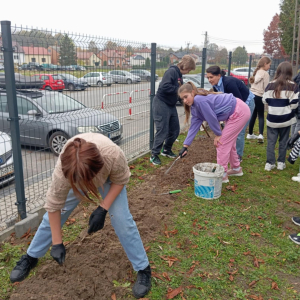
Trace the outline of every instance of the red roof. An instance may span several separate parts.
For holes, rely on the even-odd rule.
[[[77,52],[77,58],[81,60],[90,59],[90,58],[94,53],[92,52],[87,51],[83,52]]]
[[[47,51],[49,50],[42,47],[30,47],[24,46],[21,48],[23,48],[25,55],[49,55],[51,54]]]
[[[148,48],[142,48],[144,49],[140,49],[133,51],[136,53],[151,53],[151,50]]]

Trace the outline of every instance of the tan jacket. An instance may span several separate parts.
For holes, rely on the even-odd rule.
[[[97,187],[101,187],[106,181],[109,178],[111,182],[119,185],[124,185],[128,183],[131,174],[127,162],[126,158],[122,150],[108,138],[102,134],[94,133],[85,133],[72,137],[74,138],[69,139],[62,151],[62,153],[68,143],[78,137],[82,138],[97,145],[104,162],[104,166],[94,179],[93,179]],[[65,206],[66,199],[71,187],[70,183],[68,181],[64,176],[62,170],[60,157],[59,157],[52,176],[52,181],[46,195],[46,202],[44,208],[49,212],[60,210]]]
[[[251,84],[251,88],[250,89],[252,93],[258,96],[262,97],[267,85],[268,85],[270,79],[269,78],[269,74],[264,70],[258,70],[255,76],[255,80],[253,84]]]

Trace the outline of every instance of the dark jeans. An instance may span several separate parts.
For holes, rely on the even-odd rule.
[[[172,148],[172,146],[179,134],[180,130],[178,115],[177,111],[176,106],[170,106],[160,100],[156,97],[154,97],[152,106],[153,110],[153,116],[156,129],[152,151],[152,155],[159,155],[163,145],[164,145],[164,150],[170,151]]]
[[[275,164],[275,146],[279,135],[279,141],[278,160],[276,161],[280,162],[285,163],[286,157],[287,146],[287,142],[289,138],[290,126],[286,127],[280,128],[275,128],[267,127],[267,143],[268,141],[267,148],[267,163],[274,164]]]
[[[252,116],[250,120],[249,127],[249,134],[253,135],[253,131],[254,125],[258,114],[259,128],[259,134],[262,134],[263,136],[264,124],[264,105],[262,101],[262,97],[255,95],[254,101],[255,103],[255,108],[253,112]]]

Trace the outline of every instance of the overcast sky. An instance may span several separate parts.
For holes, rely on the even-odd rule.
[[[173,47],[186,47],[187,43],[200,46],[204,41],[204,31],[208,32],[209,40],[225,47],[229,50],[238,46],[245,45],[248,52],[262,52],[263,30],[267,28],[274,15],[279,12],[279,6],[280,0],[216,0],[212,1],[202,0],[176,1],[154,0],[149,1],[135,0],[126,1],[122,0],[100,1],[39,1],[35,0],[25,1],[18,0],[6,1],[1,2],[0,20],[9,20],[13,24],[39,28],[94,35],[148,43],[155,42],[161,45]]]

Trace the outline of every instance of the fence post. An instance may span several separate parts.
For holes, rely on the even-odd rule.
[[[250,55],[249,62],[248,78],[248,87],[250,87],[249,79],[250,77],[251,69],[252,59],[252,55]]]
[[[18,213],[21,219],[26,218],[26,201],[24,188],[24,184],[23,169],[21,151],[20,136],[19,119],[18,114],[15,81],[13,54],[12,40],[11,33],[11,21],[1,21],[2,45],[2,49],[4,56],[4,61],[5,81],[6,85],[7,99],[9,115],[8,121],[10,121],[10,126],[12,142],[14,165],[15,181],[15,185],[17,200],[16,204],[18,208]]]
[[[205,75],[206,63],[206,50],[208,49],[204,48],[203,47],[202,54],[202,65],[201,80],[201,88],[204,88],[204,79]]]
[[[229,53],[228,69],[228,76],[230,76],[231,68],[232,54],[231,50]]]
[[[150,146],[150,149],[152,149],[154,141],[154,123],[152,105],[155,94],[155,84],[156,78],[155,80],[156,66],[156,43],[151,43],[151,75],[150,94],[150,138],[149,142]]]

